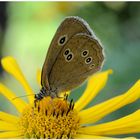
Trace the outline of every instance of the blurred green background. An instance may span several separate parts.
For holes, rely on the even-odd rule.
[[[114,73],[109,78],[109,80],[106,86],[100,93],[88,106],[88,107],[103,101],[120,94],[128,90],[140,77],[140,2],[12,2],[4,3],[0,3],[0,57],[8,56],[10,55],[16,58],[28,81],[36,94],[39,90],[36,80],[36,73],[37,69],[41,69],[42,65],[43,65],[47,50],[54,34],[61,21],[67,16],[79,16],[86,20],[99,38],[104,46],[106,56],[106,60],[102,70],[113,69]],[[126,106],[119,110],[112,113],[99,122],[98,123],[104,122],[116,119],[131,113],[138,109],[140,104],[140,100],[136,102]],[[17,93],[17,96],[25,95],[25,92],[16,80],[12,77],[6,73],[0,68],[1,73],[0,77],[0,81],[4,83],[13,91]],[[13,107],[4,97],[0,95],[0,110],[12,113],[17,113]],[[70,98],[74,98],[75,101],[81,96],[86,86],[86,82],[82,87],[80,87],[73,91]],[[136,136],[140,138],[140,135],[126,135],[129,136]]]

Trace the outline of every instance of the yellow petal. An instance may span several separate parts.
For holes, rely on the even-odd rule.
[[[20,131],[9,131],[5,132],[0,132],[0,138],[15,138],[20,136],[22,135],[18,132]]]
[[[80,134],[76,134],[74,137],[74,139],[114,139],[110,137],[106,137],[93,135]]]
[[[17,98],[16,97],[16,95],[5,86],[1,83],[0,84],[0,94],[1,94],[7,98],[16,108],[19,112],[22,112],[23,110],[23,108],[25,108],[27,104],[27,103],[19,98]],[[15,97],[17,99],[13,100]]]
[[[110,140],[108,139],[113,140],[111,139],[115,140],[118,140],[122,138],[115,138],[102,136],[93,135],[81,134],[76,134],[76,136],[74,136],[74,139],[105,139]],[[134,137],[127,137],[122,139],[124,139],[124,140],[128,139],[129,140],[133,140],[137,138]]]
[[[12,130],[17,130],[17,125],[12,124],[2,121],[0,121],[0,131],[2,131],[9,130],[7,131]]]
[[[8,56],[8,57],[3,58],[1,62],[4,69],[9,73],[15,77],[21,84],[24,88],[26,92],[26,94],[31,94],[35,95],[34,94],[31,88],[25,78],[22,72],[21,71],[19,66],[16,61],[13,57]],[[29,101],[32,102],[34,98],[34,96],[27,96]]]
[[[140,95],[140,80],[138,80],[133,86],[132,88],[127,91],[127,92],[123,94],[108,100],[102,103],[96,105],[88,109],[81,111],[79,114],[81,118],[81,124],[92,123],[93,123],[100,120],[101,119],[105,116],[114,111],[124,106],[133,102],[138,99],[139,99]]]
[[[18,117],[4,112],[0,112],[0,120],[2,120],[6,122],[13,123],[11,124],[16,124],[19,118]]]
[[[132,137],[127,137],[122,139],[129,140],[136,140],[138,138]]]
[[[112,73],[112,70],[109,70],[95,74],[88,80],[88,84],[86,89],[82,96],[80,98],[75,104],[75,109],[79,111],[82,109],[95,97],[104,87],[105,86],[108,79],[108,75]]]
[[[39,68],[37,71],[37,76],[36,76],[39,87],[41,88],[41,70]]]
[[[18,136],[13,139],[25,139],[25,137],[23,136]]]
[[[140,133],[140,110],[137,110],[137,111],[129,115],[122,118],[118,119],[114,121],[109,122],[101,124],[100,124],[93,126],[84,127],[79,129],[78,133],[90,134],[95,135],[102,135],[107,136],[112,135],[129,134],[136,133]]]

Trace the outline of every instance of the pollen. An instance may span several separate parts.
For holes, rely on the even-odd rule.
[[[24,135],[24,138],[59,138],[73,138],[73,136],[75,136],[79,127],[80,126],[79,121],[80,120],[77,112],[74,108],[74,103],[72,99],[70,102],[66,99],[56,98],[52,99],[51,97],[45,97],[40,101],[35,101],[34,104],[30,105],[27,106],[23,111],[20,117],[19,124],[19,129],[22,135]]]

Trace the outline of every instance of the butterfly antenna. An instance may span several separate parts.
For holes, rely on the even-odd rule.
[[[30,96],[34,95],[36,94],[30,94],[26,95],[20,96],[13,98],[11,99],[14,100],[18,98]]]

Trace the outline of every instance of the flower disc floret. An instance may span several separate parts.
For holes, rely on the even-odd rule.
[[[72,138],[75,134],[76,136],[76,131],[79,127],[79,118],[77,113],[75,109],[74,111],[74,103],[71,99],[71,102],[69,102],[65,99],[63,99],[57,98],[53,99],[50,97],[46,97],[40,101],[35,101],[34,105],[30,105],[24,109],[24,110],[20,118],[19,124],[22,135],[27,138]]]

